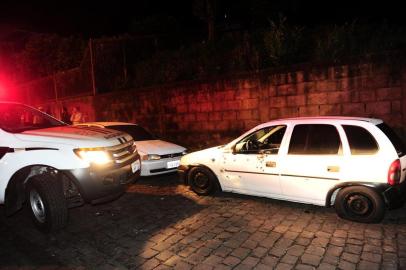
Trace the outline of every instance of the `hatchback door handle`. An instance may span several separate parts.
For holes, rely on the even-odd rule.
[[[272,161],[267,161],[266,163],[266,167],[276,167],[276,162]]]
[[[328,172],[339,172],[340,168],[339,166],[328,166],[327,169]]]

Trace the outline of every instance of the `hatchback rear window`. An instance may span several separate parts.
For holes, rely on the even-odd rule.
[[[406,154],[406,150],[405,146],[403,142],[395,132],[389,126],[384,123],[380,123],[382,124],[378,124],[377,126],[389,139],[391,141],[397,152],[399,157],[403,156]]]
[[[352,155],[372,155],[378,151],[378,145],[376,141],[369,131],[362,127],[356,126],[347,125],[343,125],[343,128],[346,134],[349,144]]]

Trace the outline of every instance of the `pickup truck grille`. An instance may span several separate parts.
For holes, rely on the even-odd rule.
[[[108,146],[107,150],[111,155],[113,159],[116,164],[122,164],[132,159],[137,155],[137,151],[133,140],[129,141],[129,142],[115,146],[109,147]]]

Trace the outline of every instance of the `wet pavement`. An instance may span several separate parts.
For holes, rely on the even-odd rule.
[[[221,193],[211,197],[198,197],[186,187],[177,183],[177,174],[167,176],[144,178],[130,187],[122,197],[110,203],[94,206],[88,205],[70,210],[69,224],[63,232],[51,235],[39,233],[33,226],[25,210],[8,219],[3,216],[4,208],[0,206],[0,269],[186,269],[368,269],[406,269],[406,207],[388,212],[383,222],[379,224],[363,224],[346,221],[337,217],[333,209],[227,193]]]

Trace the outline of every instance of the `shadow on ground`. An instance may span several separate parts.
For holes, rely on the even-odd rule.
[[[181,195],[172,193],[176,187],[171,179],[171,185],[162,184],[162,188],[156,188],[154,192],[144,187],[149,180],[145,178],[141,184],[130,187],[128,192],[117,200],[109,203],[95,206],[88,205],[70,210],[70,217],[68,226],[61,233],[45,235],[39,232],[34,228],[26,210],[21,211],[11,218],[4,218],[4,208],[0,206],[0,267],[23,267],[34,268],[42,266],[53,267],[76,267],[83,266],[87,268],[116,267],[132,268],[145,262],[154,252],[147,247],[154,246],[156,241],[151,241],[158,232],[160,237],[173,235],[176,225],[198,212],[205,207]],[[154,184],[166,179],[161,177],[155,180]]]

